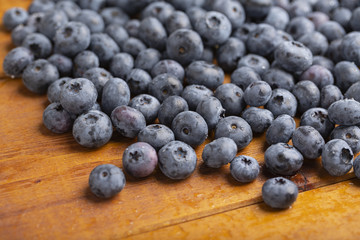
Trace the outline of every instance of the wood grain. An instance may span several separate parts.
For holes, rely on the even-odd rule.
[[[85,149],[77,144],[70,133],[59,135],[50,132],[42,125],[42,113],[48,103],[46,96],[39,96],[28,91],[22,84],[21,79],[8,79],[0,67],[0,222],[0,239],[109,239],[129,237],[146,232],[156,231],[175,224],[179,224],[217,214],[252,205],[257,206],[265,215],[268,210],[261,207],[261,187],[264,181],[271,176],[263,167],[259,178],[251,184],[239,184],[230,176],[229,165],[215,171],[202,165],[201,153],[204,146],[211,138],[196,149],[198,160],[197,169],[191,177],[182,181],[173,181],[166,178],[158,169],[148,178],[138,180],[126,175],[127,185],[119,195],[109,200],[103,201],[93,196],[88,189],[88,175],[95,166],[102,163],[112,163],[122,168],[121,156],[126,147],[136,140],[123,138],[115,133],[110,142],[100,149]],[[321,167],[319,159],[312,161],[306,161],[301,171],[291,178],[302,191],[309,190],[353,178],[353,173],[337,178],[330,177]],[[262,134],[255,137],[249,146],[238,153],[253,156],[263,166],[266,137]],[[9,34],[2,29],[0,33],[0,57],[2,60],[12,46]],[[0,6],[1,11],[13,6],[27,6],[31,1],[15,0],[10,2],[2,0]],[[300,212],[304,210],[297,203],[291,211]],[[167,238],[165,234],[154,232],[153,237]],[[221,218],[219,224],[225,224],[232,219]],[[253,221],[258,223],[262,221],[253,215]],[[277,215],[273,214],[267,219],[276,219]]]
[[[263,203],[253,205],[208,217],[176,225],[131,237],[126,239],[166,239],[168,235],[175,239],[274,239],[358,239],[360,235],[358,215],[360,211],[360,180],[351,180],[301,193],[300,193],[297,200],[290,209],[284,210],[274,210],[270,208]]]

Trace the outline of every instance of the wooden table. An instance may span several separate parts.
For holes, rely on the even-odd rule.
[[[223,239],[227,238],[242,239],[359,239],[360,232],[358,216],[360,212],[360,181],[355,179],[353,172],[338,178],[331,177],[323,170],[319,159],[312,161],[306,160],[300,172],[291,179],[298,185],[301,192],[295,204],[289,209],[281,211],[274,210],[266,206],[261,200],[261,187],[265,180],[271,176],[263,167],[259,178],[251,184],[239,184],[231,177],[228,166],[215,170],[207,168],[202,164],[201,155],[204,144],[196,149],[198,160],[197,169],[191,177],[182,181],[173,181],[168,179],[158,170],[146,179],[137,180],[127,176],[127,184],[123,191],[113,199],[104,201],[98,199],[91,194],[88,187],[88,175],[93,168],[102,163],[110,163],[122,167],[121,157],[125,148],[134,141],[120,137],[116,132],[110,143],[100,149],[92,150],[86,149],[77,144],[70,133],[59,135],[50,132],[42,125],[42,113],[48,103],[46,96],[39,96],[28,91],[22,84],[21,79],[9,79],[3,72],[0,65],[0,239],[117,239],[121,238],[136,239]],[[266,146],[264,134],[255,137],[250,145],[238,153],[253,156],[263,165]],[[12,47],[9,34],[2,28],[0,34],[0,58],[2,59]],[[28,7],[30,0],[0,0],[1,16],[6,9],[15,6]]]

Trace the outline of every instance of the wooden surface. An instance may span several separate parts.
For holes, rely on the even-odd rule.
[[[360,209],[360,182],[354,179],[353,172],[338,178],[331,177],[321,167],[320,160],[306,161],[300,172],[292,178],[302,192],[292,208],[282,211],[274,211],[265,206],[261,198],[261,187],[265,180],[271,176],[263,167],[259,178],[251,184],[241,184],[232,179],[227,166],[217,170],[209,169],[202,164],[201,155],[204,144],[196,149],[198,160],[197,169],[191,177],[182,181],[173,181],[166,178],[158,169],[146,179],[136,180],[127,175],[127,183],[123,191],[113,199],[102,201],[93,196],[88,189],[88,175],[93,168],[102,163],[110,163],[122,167],[121,156],[126,147],[135,141],[123,138],[115,133],[111,141],[106,146],[95,150],[83,148],[75,142],[70,133],[59,135],[50,132],[42,125],[42,113],[48,103],[46,96],[39,96],[28,91],[22,84],[21,79],[10,79],[6,77],[0,65],[0,239],[112,239],[127,238],[131,239],[216,238],[269,238],[292,238],[355,239],[360,236],[357,219]],[[253,156],[263,165],[266,136],[260,135],[255,137],[249,146],[238,153]],[[1,28],[0,35],[0,63],[11,48],[10,35]],[[0,11],[1,17],[5,9],[15,6],[27,7],[30,1],[26,0],[0,1]]]

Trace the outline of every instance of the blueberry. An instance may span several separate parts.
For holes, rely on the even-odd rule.
[[[359,7],[355,9],[352,13],[349,23],[352,29],[352,30],[356,31],[360,31],[360,7]]]
[[[56,67],[47,61],[43,59],[39,59],[29,64],[25,69],[22,75],[22,79],[25,86],[28,89],[32,92],[39,94],[43,94],[46,93],[47,89],[51,83],[59,79],[59,73]]]
[[[338,23],[334,21],[328,21],[319,26],[318,31],[324,35],[327,39],[330,42],[337,39],[341,39],[346,33],[343,27]]]
[[[120,48],[122,48],[123,45],[129,37],[129,35],[128,33],[123,26],[116,24],[109,24],[105,29],[105,33],[106,33],[117,43]]]
[[[129,20],[129,16],[121,9],[117,7],[105,7],[107,8],[103,8],[100,12],[100,16],[101,15],[105,23],[105,25],[115,24],[119,25],[123,25]]]
[[[137,19],[130,19],[124,26],[125,30],[127,31],[128,37],[138,38],[139,37],[139,33],[140,21]]]
[[[188,16],[191,23],[193,27],[195,26],[196,22],[206,14],[206,10],[198,6],[194,6],[192,7],[187,9],[186,12],[187,16]]]
[[[117,78],[112,78],[108,81],[107,81],[103,88],[101,100],[101,106],[103,110],[106,114],[110,115],[111,113],[117,106],[126,105],[129,103],[130,99],[130,90],[128,86],[124,80]]]
[[[146,127],[146,122],[145,118],[141,112],[135,109],[128,106],[123,105],[117,107],[112,111],[111,115],[111,119],[113,124],[116,129],[122,136],[130,138],[135,138],[142,129]]]
[[[220,67],[215,65],[211,63],[208,63],[204,61],[194,61],[187,67],[185,72],[186,74],[186,80],[187,84],[191,84],[202,85],[210,89],[214,90],[223,83],[225,77],[224,72]]]
[[[300,121],[300,125],[303,126],[311,126],[317,130],[322,136],[325,140],[329,136],[331,132],[334,128],[334,124],[332,124],[328,118],[328,112],[326,109],[320,108],[310,108],[302,114]]]
[[[91,33],[100,33],[104,31],[105,25],[103,18],[96,12],[92,10],[86,9],[84,9],[75,17],[73,21],[78,22],[80,22],[86,25],[89,29]]]
[[[220,67],[226,72],[231,72],[235,69],[236,69],[239,59],[243,57],[245,55],[246,51],[246,47],[244,43],[240,40],[236,38],[232,37],[230,37],[226,42],[221,45],[219,49],[217,49],[216,54],[217,62]]]
[[[338,0],[317,0],[314,6],[314,10],[317,11],[323,12],[327,14],[329,14],[332,10],[336,9],[339,5],[339,4]]]
[[[357,156],[354,161],[353,164],[354,172],[356,177],[360,179],[360,157],[358,156]]]
[[[67,82],[72,79],[71,78],[65,77],[66,78],[61,78],[57,80],[50,84],[47,90],[47,96],[50,103],[59,102],[60,102],[60,97],[61,91],[66,82]]]
[[[291,138],[296,127],[296,123],[292,117],[286,114],[282,114],[272,121],[271,125],[268,128],[266,132],[266,140],[269,145],[271,145],[279,143],[287,143]]]
[[[340,88],[340,90],[344,92],[347,91],[350,86],[359,81],[360,77],[360,71],[358,67],[354,64],[354,62],[345,61],[341,61],[336,64],[334,70],[334,74],[336,81],[336,86]]]
[[[275,118],[280,115],[283,114],[287,114],[293,117],[295,116],[297,109],[297,105],[298,105],[297,101],[295,97],[292,93],[285,89],[278,88],[273,90],[272,93],[270,100],[267,103],[265,107],[272,112]]]
[[[213,92],[209,89],[202,85],[187,85],[189,86],[185,87],[181,95],[187,102],[190,110],[195,111],[199,103],[203,100],[209,97],[213,96]]]
[[[313,55],[324,55],[326,52],[329,46],[327,38],[321,33],[316,31],[314,31],[303,35],[297,40],[302,43],[307,47],[309,48]]]
[[[45,12],[49,11],[53,9],[55,5],[54,1],[50,0],[33,0],[28,9],[28,12],[31,14],[39,12]]]
[[[111,61],[109,66],[109,70],[113,76],[118,77],[126,80],[131,71],[134,67],[134,60],[132,56],[130,54],[126,53],[116,53],[118,54],[114,55]]]
[[[157,117],[160,106],[160,102],[154,97],[150,95],[146,94],[141,94],[131,99],[130,103],[129,101],[129,106],[140,111],[144,116],[147,123],[153,123]]]
[[[301,81],[300,81],[296,84],[295,85],[292,91],[292,93],[296,98],[298,103],[297,110],[300,114],[311,108],[318,107],[320,103],[320,92],[319,88],[315,85],[315,83],[309,80],[303,80]]]
[[[233,139],[236,144],[238,148],[238,150],[240,150],[244,148],[248,145],[249,145],[253,137],[253,134],[250,125],[243,119],[239,117],[235,116],[230,116],[220,120],[216,126],[215,131],[215,139],[223,137],[227,137]]]
[[[196,111],[198,113],[203,117],[206,122],[208,126],[208,129],[211,130],[215,128],[217,124],[220,120],[221,119],[225,117],[225,110],[222,106],[220,101],[217,98],[213,97],[208,97],[199,102],[197,106]]]
[[[271,54],[282,41],[282,40],[279,36],[276,30],[273,26],[263,23],[264,24],[259,24],[255,30],[250,33],[246,42],[246,45],[249,52],[255,54],[262,56],[267,56]]]
[[[21,24],[12,30],[11,35],[12,43],[16,46],[21,46],[21,45],[23,41],[26,37],[28,35],[35,32],[36,30],[34,27],[30,26],[26,26],[22,24]]]
[[[260,76],[269,69],[270,65],[267,59],[261,56],[254,54],[247,54],[239,60],[237,67],[238,68],[245,66],[248,67],[253,68]]]
[[[340,90],[337,86],[333,85],[327,85],[321,89],[320,98],[320,106],[323,108],[328,109],[329,106],[333,103],[344,98],[344,97]]]
[[[194,147],[200,145],[204,142],[208,135],[208,128],[206,122],[202,116],[196,112],[190,111],[185,111],[180,113],[173,119],[171,127],[174,133],[176,139],[184,142]]]
[[[83,51],[87,49],[90,44],[90,30],[85,24],[77,22],[69,22],[59,28],[55,35],[54,40],[54,48],[55,52],[62,54],[69,57],[72,57]]]
[[[139,53],[147,48],[146,46],[140,39],[132,37],[128,37],[130,38],[126,39],[122,46],[122,48],[123,52],[127,53],[131,55],[135,58],[136,58]]]
[[[260,170],[260,167],[256,159],[253,158],[248,156],[242,155],[236,157],[231,161],[230,168],[230,172],[233,177],[238,181],[244,183],[252,182],[252,181],[256,179],[259,174]]]
[[[246,14],[246,16],[252,19],[258,20],[262,19],[266,17],[270,10],[272,5],[272,1],[270,0],[248,0],[246,1],[241,1],[243,2]]]
[[[89,48],[92,51],[98,56],[100,63],[101,66],[106,66],[110,61],[120,50],[118,46],[114,40],[108,35],[104,33],[95,33],[91,35],[91,42]]]
[[[28,18],[26,24],[26,26],[28,26],[34,29],[35,33],[37,31],[39,31],[41,22],[42,22],[42,18],[44,17],[45,13],[43,12],[39,12],[35,13],[32,13]]]
[[[349,30],[351,23],[350,21],[353,14],[352,13],[349,9],[340,7],[340,8],[333,9],[335,10],[331,13],[331,17],[334,21],[339,23],[345,30]]]
[[[292,138],[293,145],[298,149],[305,158],[310,159],[315,159],[319,157],[322,153],[322,149],[326,143],[321,135],[316,129],[311,126],[299,126],[294,132]]]
[[[154,78],[159,75],[164,73],[168,73],[173,75],[178,78],[182,83],[184,79],[185,72],[184,68],[177,62],[173,60],[169,59],[164,59],[155,64],[152,69],[151,72],[152,77]]]
[[[110,198],[114,196],[120,192],[124,187],[126,182],[125,177],[121,169],[111,164],[104,164],[98,166],[91,171],[89,178],[89,184],[91,192],[95,195],[100,198]]]
[[[255,107],[264,106],[269,100],[272,94],[272,90],[269,84],[263,81],[257,81],[252,83],[248,86],[244,92],[244,97],[245,103],[253,107]]]
[[[202,6],[204,4],[205,0],[172,0],[167,1],[169,2],[177,9],[184,11],[188,9],[193,7],[194,6]]]
[[[167,32],[170,34],[175,31],[179,29],[191,29],[192,27],[189,17],[183,12],[181,11],[174,11],[167,19],[165,24]]]
[[[265,154],[265,164],[268,170],[273,173],[276,174],[288,176],[293,175],[301,168],[304,159],[301,153],[294,147],[288,144],[284,143],[277,143],[273,145],[266,149]]]
[[[60,102],[64,109],[71,113],[76,114],[80,114],[85,112],[89,110],[95,103],[98,95],[96,89],[94,85],[90,80],[83,78],[77,78],[68,81],[65,83],[61,91],[60,98]]]
[[[152,80],[149,74],[145,71],[141,69],[140,69],[135,68],[131,70],[126,79],[128,85],[131,93],[134,96],[141,94],[144,94],[148,92],[149,84],[150,84]]]
[[[117,1],[119,0],[106,0],[106,2],[107,4],[116,6],[122,9],[128,13],[130,15],[135,15],[137,14],[150,3],[154,1],[152,0],[136,0],[138,1],[123,0]]]
[[[345,99],[343,100],[339,100],[333,103],[332,103],[328,109],[328,116],[331,122],[335,123],[336,124],[348,126],[356,125],[360,124],[360,103],[355,100],[351,99]]]
[[[140,142],[145,142],[151,145],[157,151],[165,145],[170,142],[175,140],[175,138],[174,134],[171,129],[164,125],[160,124],[152,124],[147,126],[140,131],[138,135],[138,139],[136,139]]]
[[[150,95],[152,95],[157,98],[160,102],[164,101],[167,97],[175,95],[181,95],[182,91],[183,91],[183,87],[180,81],[174,76],[170,74],[165,73],[157,76],[150,82],[148,91]]]
[[[213,4],[212,9],[215,11],[221,12],[222,13],[228,18],[231,23],[232,27],[235,28],[242,26],[242,25],[245,21],[245,11],[241,3],[235,0],[215,0]]]
[[[70,114],[65,110],[63,108],[60,103],[56,102],[57,103],[52,103],[46,107],[46,108],[43,113],[43,122],[46,128],[55,133],[63,133],[67,132],[71,130],[73,124],[73,120],[71,118]]]
[[[90,9],[94,11],[98,11],[105,6],[106,0],[90,0],[92,1],[86,0],[78,0],[78,2],[79,6],[83,9]]]
[[[284,209],[288,208],[296,201],[298,194],[298,188],[295,183],[285,178],[281,177],[277,177],[269,179],[265,182],[262,188],[262,197],[265,203],[269,206],[273,208]]]
[[[204,49],[202,41],[198,33],[194,31],[187,29],[179,29],[174,32],[168,37],[167,41],[166,52],[169,57],[183,65],[187,65],[193,61],[201,58]]]
[[[242,112],[246,105],[244,99],[244,93],[242,89],[236,85],[232,83],[228,83],[226,84],[220,85],[216,90],[214,96],[219,99],[223,107],[226,111],[226,116],[233,115],[238,115]]]
[[[213,11],[209,11],[203,16],[195,23],[195,29],[200,35],[203,39],[205,45],[209,46],[213,46],[224,43],[230,36],[232,29],[231,23],[227,17],[223,14],[219,12]]]
[[[171,141],[165,145],[159,150],[158,154],[159,166],[162,173],[168,177],[175,180],[179,180],[184,179],[190,176],[194,171],[196,166],[197,158],[196,154],[193,148],[187,144],[183,142],[179,141]]]
[[[47,60],[52,64],[57,67],[60,76],[64,77],[65,76],[71,76],[72,74],[73,63],[71,59],[63,55],[59,54],[52,54]]]
[[[279,45],[275,51],[275,59],[278,64],[285,70],[293,73],[302,72],[308,68],[312,65],[313,57],[311,51],[301,43],[296,41],[285,41]]]
[[[334,68],[334,62],[330,59],[326,57],[322,56],[314,56],[313,59],[313,65],[318,65],[322,66],[326,68],[332,72]]]
[[[258,73],[252,68],[245,66],[238,68],[231,74],[231,82],[239,87],[243,90],[244,90],[252,83],[256,81],[261,81],[261,79]]]
[[[56,10],[60,10],[64,12],[67,16],[69,20],[73,20],[81,11],[81,8],[73,1],[65,0],[61,0],[63,1],[57,1],[55,8]]]
[[[343,58],[343,59],[348,61],[353,62],[358,66],[360,66],[360,32],[351,32],[344,36],[341,41],[339,48],[341,54]]]
[[[158,118],[160,123],[170,127],[173,120],[180,112],[187,111],[189,110],[188,104],[187,104],[186,100],[179,96],[170,96],[164,100],[160,106],[158,113]]]
[[[6,11],[3,16],[2,20],[3,24],[8,31],[10,31],[17,27],[18,25],[26,23],[27,20],[29,16],[27,11],[25,9],[17,7],[13,8],[11,8]]]
[[[161,51],[165,49],[166,42],[167,38],[167,34],[165,29],[161,23],[157,18],[153,17],[147,17],[142,20],[139,29],[139,38],[150,47],[158,50]]]
[[[295,84],[294,77],[290,74],[280,69],[274,68],[270,68],[269,70],[265,72],[262,76],[263,80],[264,81],[268,83],[272,89],[281,88],[291,91],[293,88]]]
[[[257,24],[250,22],[245,22],[245,23],[233,30],[232,36],[239,39],[240,40],[244,42],[246,42],[247,39],[250,33],[256,29],[257,25]]]
[[[22,47],[18,47],[13,49],[5,56],[3,63],[3,69],[6,75],[10,76],[11,78],[20,77],[28,65],[32,63],[34,59],[34,55],[33,54],[29,49]]]
[[[96,148],[100,147],[104,145],[111,139],[113,131],[113,127],[110,119],[106,114],[100,111],[94,110],[93,110],[81,115],[75,120],[72,131],[74,139],[81,145],[88,148]]]
[[[66,13],[61,10],[53,10],[45,13],[45,14],[41,21],[40,28],[39,26],[39,31],[50,39],[52,39],[55,35],[57,30],[62,26],[68,22],[68,18],[66,14]]]
[[[160,61],[161,57],[161,53],[157,50],[152,48],[147,48],[149,49],[142,50],[137,56],[135,60],[135,65],[134,63],[135,68],[139,68],[144,70],[150,73],[154,66]]]
[[[356,0],[343,0],[341,1],[340,2],[340,6],[351,10],[354,9],[358,6],[359,6],[359,2]]]
[[[96,54],[91,51],[86,50],[77,54],[73,60],[73,73],[74,77],[83,77],[86,71],[93,68],[98,68],[100,65],[99,59]]]
[[[353,161],[353,152],[349,146],[344,140],[340,139],[333,139],[326,143],[323,149],[322,154],[322,165],[329,174],[333,176],[342,176],[349,172],[352,167]]]
[[[229,138],[225,137],[221,137],[221,138],[216,139],[209,143],[205,145],[205,146],[202,153],[202,158],[204,162],[208,167],[215,168],[220,168],[220,167],[229,163],[234,159],[237,153],[237,146],[233,140]]]
[[[246,121],[247,121],[251,128],[254,133],[261,133],[265,132],[268,127],[270,126],[274,119],[274,117],[272,113],[268,110],[254,107],[250,107],[246,109],[242,113],[241,117]]]
[[[360,152],[360,128],[357,126],[337,126],[331,133],[330,138],[333,139],[341,139],[345,141],[349,145],[352,150],[353,153],[355,154],[359,152]]]
[[[128,173],[134,177],[139,178],[146,177],[150,175],[155,169],[157,165],[158,161],[158,157],[156,151],[152,146],[147,143],[143,142],[138,142],[133,144],[132,144],[126,148],[123,154],[122,161],[124,170]]]
[[[46,58],[51,54],[52,50],[52,44],[48,38],[44,35],[39,33],[32,33],[28,35],[27,35],[23,41],[22,46],[27,48],[31,50],[34,55],[35,58]]]
[[[345,91],[344,97],[349,99],[353,99],[359,102],[360,102],[360,81],[357,82],[350,86],[346,92]]]
[[[98,96],[101,96],[103,88],[107,81],[109,81],[112,77],[112,76],[108,71],[103,68],[91,68],[85,72],[83,77],[86,78],[92,82],[95,86],[98,93]]]
[[[170,15],[175,11],[174,7],[170,4],[166,2],[158,1],[156,1],[151,3],[145,8],[144,8],[141,14],[141,18],[143,19],[147,17],[154,17],[158,19],[164,25]]]
[[[334,62],[336,62],[336,63],[344,60],[344,58],[342,54],[342,39],[338,39],[331,42],[326,53],[326,56]]]
[[[284,30],[290,19],[288,12],[284,9],[280,7],[274,6],[272,6],[264,22],[270,25],[271,25],[277,29]]]
[[[286,27],[286,32],[287,32],[296,40],[303,36],[304,35],[313,32],[315,29],[315,25],[310,20],[303,16],[299,16],[301,17],[296,17],[290,20],[290,21]]]

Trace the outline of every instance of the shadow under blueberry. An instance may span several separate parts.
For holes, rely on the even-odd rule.
[[[292,208],[291,207],[291,206],[288,208],[283,209],[273,208],[265,204],[265,202],[263,202],[262,198],[261,200],[262,202],[258,204],[260,209],[263,211],[267,212],[268,213],[273,213],[284,212]]]

